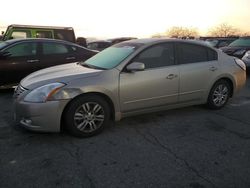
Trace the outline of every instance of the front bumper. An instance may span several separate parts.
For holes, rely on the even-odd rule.
[[[63,111],[69,100],[51,101],[50,101],[43,103],[33,103],[15,100],[14,103],[14,115],[15,121],[24,127],[28,129],[33,131],[54,132],[59,132],[61,127],[61,119]]]

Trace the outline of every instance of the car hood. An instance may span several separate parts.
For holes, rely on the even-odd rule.
[[[47,84],[55,82],[59,82],[66,83],[75,79],[83,78],[97,75],[104,70],[95,69],[84,67],[78,63],[71,63],[69,64],[61,65],[48,68],[37,71],[33,73],[32,73],[23,79],[20,84],[25,88],[27,89],[31,89]]]

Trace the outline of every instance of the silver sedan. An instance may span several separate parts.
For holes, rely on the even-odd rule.
[[[53,132],[59,132],[64,126],[72,135],[84,137],[91,136],[101,132],[105,126],[112,120],[118,121],[123,118],[133,115],[200,104],[205,104],[212,109],[219,109],[226,105],[230,97],[231,97],[244,86],[246,79],[246,68],[244,63],[238,59],[227,55],[220,51],[199,42],[173,39],[138,39],[117,44],[103,51],[86,61],[68,64],[45,69],[33,73],[23,79],[15,91],[14,97],[15,99],[15,119],[23,126],[31,130]]]

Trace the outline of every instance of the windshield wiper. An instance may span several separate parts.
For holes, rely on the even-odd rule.
[[[76,63],[78,64],[85,67],[95,69],[104,70],[108,70],[105,68],[99,67],[85,63],[86,62],[80,62]]]

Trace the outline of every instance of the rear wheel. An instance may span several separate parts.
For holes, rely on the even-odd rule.
[[[232,89],[229,83],[225,80],[220,80],[215,83],[210,92],[209,95],[207,103],[208,107],[212,109],[219,109],[226,105],[230,96],[231,96]]]
[[[105,126],[108,122],[110,118],[110,112],[108,104],[104,99],[98,96],[92,95],[94,96],[92,96],[88,95],[77,98],[71,102],[65,111],[64,116],[64,121],[66,129],[73,135],[75,136],[82,137],[87,137],[95,135],[99,133],[103,130]]]

